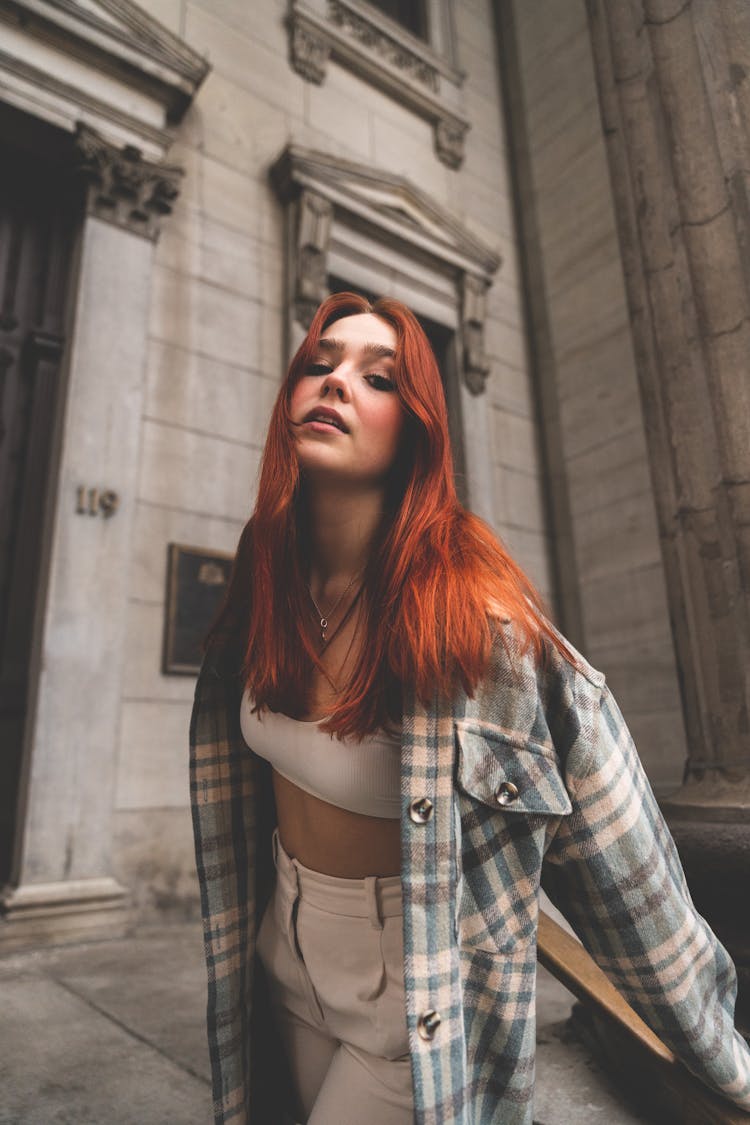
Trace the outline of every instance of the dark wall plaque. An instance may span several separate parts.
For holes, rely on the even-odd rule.
[[[174,543],[168,546],[167,591],[162,671],[166,674],[198,675],[202,658],[202,643],[216,615],[227,588],[234,556],[228,554]]]

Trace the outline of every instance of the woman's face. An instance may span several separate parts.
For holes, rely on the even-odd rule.
[[[300,467],[308,476],[329,477],[364,485],[382,486],[396,458],[405,420],[404,408],[393,382],[393,365],[397,343],[397,331],[388,323],[371,313],[345,316],[327,327],[317,345],[310,366],[302,374],[291,394],[290,409]]]

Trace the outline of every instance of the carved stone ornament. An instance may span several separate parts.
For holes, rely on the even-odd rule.
[[[439,76],[436,68],[378,25],[374,20],[365,18],[362,14],[354,10],[342,0],[329,0],[328,7],[329,16],[332,22],[351,36],[369,51],[377,54],[435,93],[439,90]]]
[[[484,392],[491,365],[484,350],[484,327],[486,315],[486,298],[487,284],[485,280],[469,274],[464,274],[462,284],[462,312],[461,321],[463,360],[463,375],[465,383],[471,393],[478,395]]]
[[[130,145],[119,148],[111,144],[89,126],[79,123],[76,130],[75,145],[78,156],[77,171],[87,185],[87,212],[101,219],[155,241],[158,236],[162,217],[170,213],[178,194],[183,171],[180,167],[150,162],[143,158],[138,148]]]
[[[435,144],[436,152],[440,160],[449,167],[455,170],[459,169],[463,163],[464,157],[464,140],[469,127],[462,122],[449,118],[444,118],[435,122]]]
[[[325,37],[309,25],[296,20],[291,29],[290,50],[290,59],[293,69],[304,79],[318,85],[324,83],[330,50],[330,46]]]
[[[309,326],[317,307],[328,294],[327,277],[328,273],[327,266],[328,250],[333,214],[333,206],[329,201],[311,191],[305,190],[299,196],[298,207],[295,301],[295,318],[306,330]]]
[[[384,15],[379,8],[362,0],[289,0],[288,27],[291,65],[303,79],[318,84],[324,83],[329,58],[394,99],[402,107],[430,123],[435,133],[435,151],[438,159],[453,170],[461,166],[464,153],[464,137],[470,125],[465,115],[462,87],[465,76],[450,60],[451,52],[417,36]],[[454,0],[434,0],[436,4],[448,6]]]

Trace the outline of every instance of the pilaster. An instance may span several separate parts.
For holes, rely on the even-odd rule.
[[[717,140],[716,105],[710,105],[696,38],[694,8],[658,0],[630,5],[612,5],[593,0],[588,4],[605,136],[607,140],[637,356],[678,662],[681,670],[689,744],[687,770],[690,779],[750,768],[749,690],[746,673],[750,658],[748,542],[742,507],[750,480],[750,405],[746,366],[750,345],[750,295],[741,264],[740,235],[743,223],[728,193]],[[701,19],[718,22],[720,8],[704,9]]]
[[[747,261],[748,76],[737,53],[748,52],[735,38],[748,19],[738,5],[683,4],[682,0],[638,0],[629,5],[587,0],[603,127],[607,143],[659,523],[675,650],[680,673],[688,744],[684,787],[663,805],[684,861],[693,897],[734,954],[750,1002],[750,952],[745,939],[738,941],[739,889],[747,879],[747,820],[750,809],[750,537],[747,532],[750,489],[750,390],[746,363],[750,350],[750,288]]]

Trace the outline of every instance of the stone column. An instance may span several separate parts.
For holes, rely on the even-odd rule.
[[[628,294],[688,740],[684,788],[664,805],[683,857],[695,900],[733,951],[746,989],[750,984],[749,906],[737,880],[747,877],[750,798],[750,379],[747,372],[750,353],[750,10],[740,0],[586,0]]]
[[[60,422],[58,471],[50,492],[47,547],[32,668],[34,698],[30,701],[23,792],[13,866],[14,878],[0,899],[0,950],[119,933],[126,923],[127,894],[111,875],[111,833],[125,625],[143,399],[153,246],[161,216],[171,211],[180,170],[144,161],[135,148],[115,149],[91,130],[80,128],[76,141],[78,173],[84,178],[87,204],[78,259],[72,273],[65,401]]]

